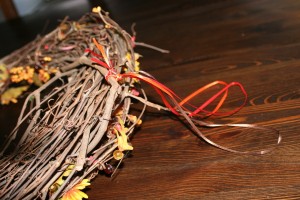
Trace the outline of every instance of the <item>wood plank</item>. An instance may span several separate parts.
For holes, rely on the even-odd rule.
[[[18,17],[18,13],[13,2],[13,0],[0,0],[0,7],[6,19],[7,20],[14,19]]]

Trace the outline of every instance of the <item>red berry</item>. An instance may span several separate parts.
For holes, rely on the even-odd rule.
[[[105,163],[104,173],[105,172],[107,174],[112,174],[114,170],[114,167],[111,165],[107,163]]]

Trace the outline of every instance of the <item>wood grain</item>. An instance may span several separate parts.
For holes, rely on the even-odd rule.
[[[212,147],[198,138],[182,123],[170,115],[150,109],[145,116],[143,125],[135,134],[132,140],[134,150],[122,164],[115,177],[110,178],[102,174],[92,182],[91,189],[87,192],[90,200],[107,199],[300,199],[300,136],[299,132],[300,112],[300,2],[296,0],[277,1],[269,0],[255,1],[181,0],[176,1],[166,0],[139,1],[105,0],[105,5],[114,19],[129,31],[132,23],[136,21],[137,40],[149,43],[170,50],[170,54],[162,54],[138,47],[137,51],[144,56],[141,61],[142,69],[150,73],[181,96],[185,96],[197,88],[214,80],[237,81],[244,85],[249,95],[247,105],[238,113],[232,116],[220,119],[207,119],[212,122],[235,123],[251,123],[276,128],[283,136],[282,144],[271,153],[261,156],[241,155],[229,153]],[[241,150],[255,149],[259,147],[267,147],[275,143],[276,137],[270,133],[253,131],[242,131],[235,129],[214,129],[202,128],[201,130],[211,139],[223,145]],[[225,106],[228,110],[238,105],[243,97],[233,92]],[[145,86],[152,100],[161,101],[149,87]],[[1,107],[1,127],[5,126],[7,115]],[[18,113],[16,108],[13,112]]]

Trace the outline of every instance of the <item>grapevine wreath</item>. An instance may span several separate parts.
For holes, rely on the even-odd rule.
[[[135,34],[131,35],[124,30],[103,11],[98,7],[77,21],[63,20],[57,28],[43,37],[39,37],[25,46],[0,60],[0,92],[1,104],[7,104],[14,101],[32,85],[39,87],[27,96],[15,128],[8,136],[1,150],[0,199],[20,199],[24,200],[39,199],[48,199],[77,200],[88,197],[82,190],[89,185],[91,180],[102,170],[109,174],[114,173],[113,161],[121,162],[125,154],[134,148],[129,139],[135,128],[141,124],[141,118],[147,106],[171,112],[187,123],[197,135],[210,144],[227,151],[238,153],[263,154],[271,150],[241,152],[218,145],[205,137],[199,129],[201,126],[212,127],[226,126],[247,127],[264,130],[271,129],[254,125],[242,124],[209,124],[200,119],[214,115],[230,115],[238,111],[246,103],[247,93],[239,82],[226,83],[222,81],[215,81],[204,86],[182,99],[148,73],[140,70],[138,58],[141,56],[133,51],[135,46],[145,46],[165,53],[168,51],[142,43],[136,42]],[[242,105],[228,113],[218,112],[228,95],[228,90],[232,87],[238,87],[245,97],[245,101]],[[204,91],[215,86],[222,88],[200,106],[192,105],[189,101]],[[163,106],[148,101],[146,93],[141,86],[141,82],[148,84],[156,91],[163,101]],[[133,113],[130,108],[134,102],[141,102],[143,106],[138,113]],[[211,111],[206,108],[213,102],[215,106]],[[276,130],[271,130],[278,134],[278,145],[282,139]]]

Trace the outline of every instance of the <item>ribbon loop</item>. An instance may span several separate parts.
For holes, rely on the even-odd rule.
[[[281,136],[277,130],[269,128],[261,127],[255,125],[247,124],[210,124],[194,119],[194,117],[200,118],[203,117],[208,117],[213,115],[220,116],[226,116],[231,115],[237,112],[246,104],[248,96],[244,88],[241,83],[235,82],[227,83],[223,81],[215,81],[208,84],[198,89],[183,99],[181,98],[174,92],[169,88],[155,79],[151,76],[146,76],[142,74],[135,72],[129,72],[122,74],[118,74],[114,68],[114,67],[110,65],[108,58],[104,50],[104,47],[97,42],[95,38],[92,39],[94,43],[98,49],[100,51],[101,55],[89,50],[86,52],[90,52],[93,56],[99,57],[97,58],[91,58],[92,61],[107,69],[108,71],[107,75],[105,76],[106,80],[111,76],[115,78],[118,82],[121,79],[128,78],[137,79],[142,81],[152,86],[157,93],[161,98],[166,107],[174,114],[180,116],[184,117],[200,138],[213,146],[229,152],[244,154],[257,154],[261,155],[271,151],[273,148],[266,149],[258,151],[239,151],[228,148],[217,144],[212,141],[205,136],[197,127],[195,123],[202,126],[211,127],[218,127],[231,126],[236,127],[260,129],[265,130],[271,130],[278,134],[277,146],[281,141]],[[228,95],[229,89],[235,86],[238,87],[244,96],[244,99],[242,104],[236,108],[229,112],[222,113],[218,112],[224,103]],[[213,87],[218,85],[222,85],[224,87],[221,89],[202,104],[198,107],[188,102],[205,91]],[[217,104],[212,111],[204,110],[217,99],[220,98]],[[187,109],[185,105],[191,106],[194,110]],[[103,61],[98,59],[102,57]]]

